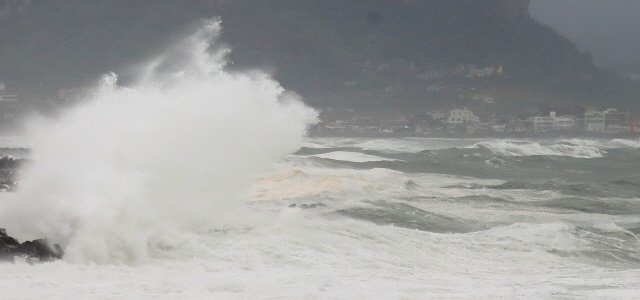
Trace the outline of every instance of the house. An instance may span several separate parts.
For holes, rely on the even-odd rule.
[[[585,112],[585,118],[584,122],[586,131],[599,132],[604,132],[605,128],[604,123],[604,112],[590,110],[590,111]]]
[[[556,120],[555,112],[550,112],[550,116],[544,117],[540,116],[532,117],[533,129],[536,132],[549,132],[555,130],[555,118]]]
[[[481,122],[480,121],[479,118],[466,108],[461,109],[454,109],[449,112],[449,116],[446,122],[447,123],[447,127],[451,129],[461,127],[459,126],[473,125]]]
[[[562,131],[569,130],[574,130],[576,127],[576,119],[575,117],[570,115],[565,115],[567,116],[560,116],[555,118],[554,130]]]
[[[608,109],[604,111],[604,123],[605,131],[612,132],[630,131],[630,120],[628,112],[620,112],[615,109]]]
[[[436,111],[433,111],[425,113],[433,118],[431,119],[438,120],[444,123],[445,122],[447,118],[447,114],[444,112]]]

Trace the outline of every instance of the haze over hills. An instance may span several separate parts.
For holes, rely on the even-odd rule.
[[[627,107],[638,100],[638,89],[614,73],[596,67],[588,53],[580,52],[571,41],[530,17],[528,10],[529,0],[425,0],[349,1],[335,0],[313,1],[279,0],[262,1],[240,0],[193,1],[186,2],[141,0],[137,1],[114,0],[95,2],[75,0],[31,1],[0,1],[0,79],[22,88],[52,89],[86,85],[111,69],[124,76],[124,83],[133,76],[130,65],[151,57],[201,18],[220,16],[224,29],[222,40],[231,47],[230,68],[261,68],[267,70],[286,88],[302,94],[306,101],[316,106],[344,105],[358,107],[372,106],[380,109],[436,107],[464,104],[474,93],[491,94],[499,104],[521,108],[617,105]],[[433,93],[433,89],[450,88],[448,93]]]
[[[640,74],[640,56],[636,53],[640,46],[640,19],[637,15],[640,11],[640,1],[634,0],[609,0],[605,1],[597,0],[563,1],[532,0],[529,9],[531,15],[542,23],[550,25],[561,34],[568,37],[582,50],[590,52],[598,65],[616,70],[626,74]]]

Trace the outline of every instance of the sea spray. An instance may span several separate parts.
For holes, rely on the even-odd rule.
[[[66,260],[76,262],[117,263],[134,263],[146,257],[148,244],[164,234],[189,230],[214,229],[244,222],[237,204],[247,197],[251,181],[270,165],[301,146],[307,125],[316,121],[316,112],[285,92],[278,83],[260,72],[246,73],[229,73],[224,70],[226,49],[211,51],[212,42],[220,31],[219,21],[207,21],[199,30],[158,57],[144,69],[139,83],[126,88],[118,87],[116,74],[105,75],[99,92],[90,99],[64,112],[55,120],[40,119],[29,124],[34,164],[23,172],[22,183],[17,194],[0,202],[0,223],[21,238],[45,237],[66,247]]]

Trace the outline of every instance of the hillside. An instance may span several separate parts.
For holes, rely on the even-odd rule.
[[[473,87],[474,91],[493,94],[503,104],[534,107],[560,105],[633,104],[639,93],[614,74],[597,68],[588,54],[579,52],[573,43],[550,28],[535,21],[528,14],[528,0],[406,0],[354,1],[332,0],[315,1],[275,0],[156,1],[148,0],[131,1],[119,0],[92,2],[78,0],[22,1],[23,7],[8,9],[21,1],[0,1],[0,45],[0,78],[19,86],[51,88],[82,85],[110,69],[126,75],[128,66],[152,55],[200,18],[220,16],[224,27],[222,40],[233,48],[230,58],[233,68],[258,67],[272,71],[285,88],[298,91],[311,103],[318,106],[333,105],[391,107],[445,106],[458,100],[452,98],[453,93],[433,93],[428,87]],[[503,71],[489,76],[468,76],[472,69],[481,70],[486,68]]]

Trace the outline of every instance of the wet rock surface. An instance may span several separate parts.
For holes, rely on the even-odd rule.
[[[5,229],[0,228],[0,262],[8,262],[12,263],[15,261],[15,257],[24,257],[29,263],[46,262],[53,261],[59,259],[61,259],[64,253],[61,247],[57,244],[50,245],[45,239],[40,239],[19,243],[18,240],[8,235]]]

